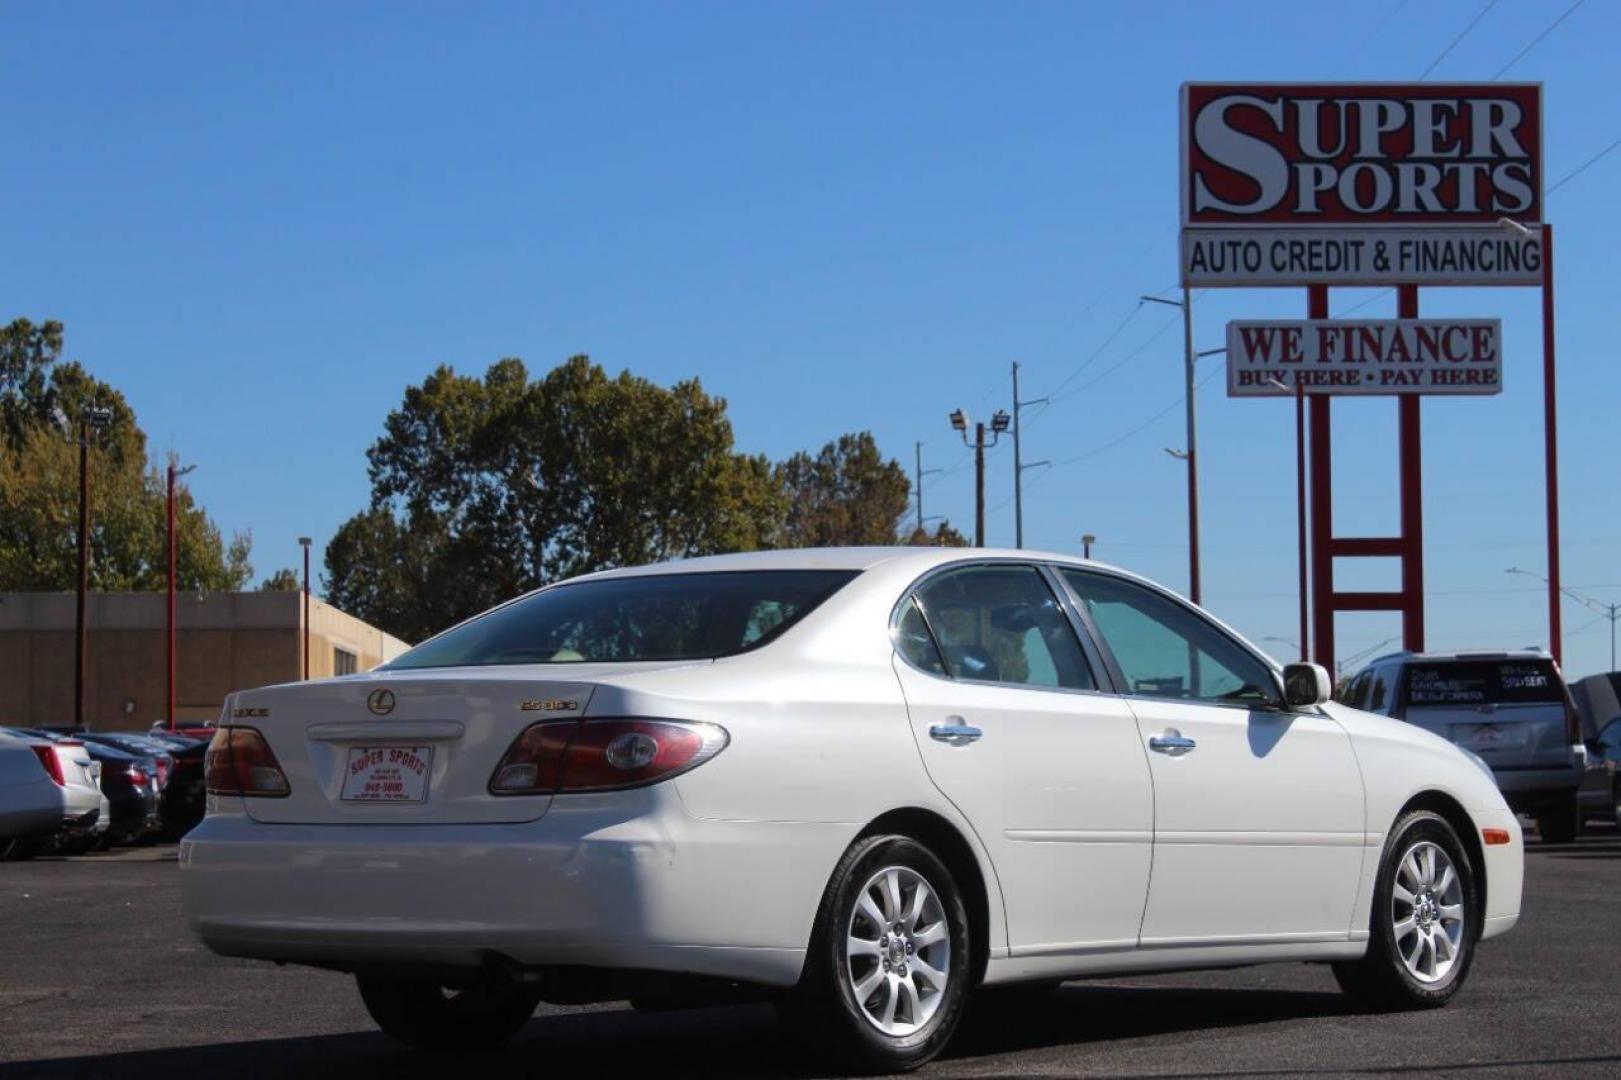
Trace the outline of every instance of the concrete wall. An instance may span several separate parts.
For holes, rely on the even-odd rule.
[[[226,694],[234,690],[297,680],[302,676],[303,614],[301,593],[176,594],[176,717],[182,719],[216,719]],[[166,670],[165,597],[160,593],[93,594],[89,599],[85,723],[93,729],[140,729],[166,717]],[[0,593],[0,724],[64,725],[73,723],[75,596],[69,593]],[[403,652],[408,645],[312,597],[310,605],[310,677],[325,678],[333,674],[336,648],[355,654],[355,670],[364,671]]]

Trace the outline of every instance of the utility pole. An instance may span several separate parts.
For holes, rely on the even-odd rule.
[[[1201,600],[1198,479],[1195,388],[1195,357],[1191,313],[1191,291],[1184,287],[1181,302],[1158,297],[1143,295],[1140,300],[1181,308],[1183,317],[1185,374],[1185,400],[1187,445],[1185,451],[1173,455],[1185,461],[1187,466],[1187,493],[1188,507],[1190,598],[1196,606]]]
[[[79,492],[77,549],[78,575],[76,610],[75,699],[75,727],[85,728],[85,689],[87,662],[87,598],[89,582],[89,501],[88,454],[91,435],[111,425],[112,409],[105,407],[87,406],[81,415],[79,430]]]
[[[303,550],[303,680],[308,681],[310,677],[310,598],[309,573],[311,537],[299,537],[298,542]]]
[[[1083,558],[1090,560],[1092,546],[1096,541],[1096,535],[1088,533],[1082,535],[1083,554]]]
[[[1008,430],[1011,418],[1005,411],[999,410],[993,415],[991,425],[994,438],[987,444],[985,437],[985,426],[983,422],[974,424],[974,440],[970,442],[968,436],[969,417],[964,409],[953,410],[949,417],[953,428],[961,434],[965,445],[971,447],[975,452],[976,477],[975,482],[976,499],[975,520],[975,547],[985,547],[985,539],[984,450],[996,445],[1001,434]]]
[[[1048,402],[1047,397],[1021,401],[1019,393],[1019,363],[1015,361],[1012,365],[1013,412],[1012,417],[1012,428],[1014,455],[1014,491],[1016,530],[1016,548],[1023,549],[1022,506],[1022,474],[1026,469],[1044,466],[1051,463],[1045,460],[1026,465],[1022,463],[1020,412],[1022,406]]]
[[[166,604],[167,648],[166,709],[168,726],[171,731],[175,729],[176,642],[176,539],[175,518],[177,478],[194,471],[195,465],[179,468],[175,457],[171,453],[167,471],[167,593]]]
[[[926,519],[923,508],[923,476],[943,472],[941,468],[924,469],[922,465],[921,449],[923,442],[918,440],[915,444],[916,459],[915,478],[917,517],[917,528],[919,533],[924,532]]]
[[[1557,587],[1559,592],[1608,620],[1610,625],[1610,670],[1615,672],[1617,659],[1616,644],[1616,633],[1617,623],[1621,618],[1621,602],[1605,602],[1577,592],[1561,585]],[[1505,571],[1508,573],[1532,577],[1549,584],[1551,579],[1533,572],[1511,567]]]

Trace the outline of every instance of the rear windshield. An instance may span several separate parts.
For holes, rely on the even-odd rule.
[[[1415,664],[1408,668],[1407,703],[1411,706],[1464,706],[1488,704],[1521,704],[1564,703],[1564,697],[1558,676],[1549,661],[1466,661]]]
[[[688,660],[710,659],[744,652],[772,641],[856,576],[857,571],[783,570],[650,575],[592,580],[558,586],[510,603],[436,637],[385,665],[390,670],[458,666]]]

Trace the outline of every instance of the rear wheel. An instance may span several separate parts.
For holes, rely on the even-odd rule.
[[[39,849],[39,843],[33,839],[12,838],[10,839],[0,839],[0,862],[7,861],[24,861],[34,858]]]
[[[1538,832],[1543,842],[1553,844],[1564,844],[1572,842],[1577,834],[1580,816],[1576,798],[1572,796],[1545,809],[1537,817]]]
[[[1342,989],[1367,1007],[1390,1010],[1435,1007],[1446,1004],[1460,989],[1468,973],[1481,921],[1480,904],[1473,867],[1454,829],[1444,818],[1426,810],[1404,816],[1391,831],[1375,886],[1368,953],[1360,960],[1333,964],[1334,974]]]
[[[836,868],[820,906],[803,980],[779,1005],[785,1019],[811,1041],[814,1049],[833,1055],[840,1065],[866,1071],[898,1071],[918,1068],[940,1052],[956,1029],[968,995],[971,961],[968,918],[963,900],[947,867],[928,848],[905,836],[879,836],[860,841],[847,852]]]
[[[509,1039],[529,1021],[540,998],[538,990],[503,981],[484,978],[463,986],[450,987],[436,979],[377,975],[356,975],[356,980],[367,1010],[380,1028],[394,1039],[417,1048],[439,1050],[469,1050],[490,1047]]]

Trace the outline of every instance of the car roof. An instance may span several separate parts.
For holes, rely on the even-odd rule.
[[[1521,648],[1517,649],[1491,649],[1448,651],[1399,651],[1372,658],[1359,668],[1355,674],[1379,664],[1410,662],[1430,663],[1505,660],[1551,660],[1550,654],[1538,648]]]
[[[696,557],[602,571],[569,579],[573,581],[662,574],[764,570],[866,570],[882,564],[914,565],[920,572],[934,566],[973,559],[1016,559],[1086,565],[1122,573],[1118,568],[1068,555],[1029,549],[901,546],[884,546],[780,549]]]

